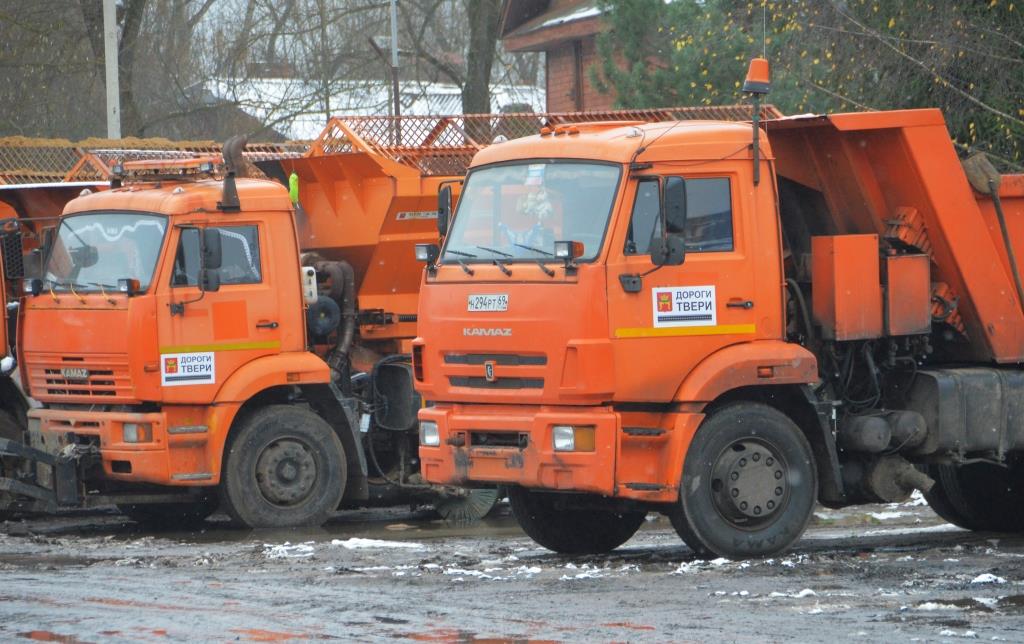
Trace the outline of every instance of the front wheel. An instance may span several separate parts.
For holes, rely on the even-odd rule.
[[[802,535],[810,519],[817,494],[817,476],[810,445],[800,429],[781,412],[765,405],[753,403],[738,403],[722,408],[704,420],[690,444],[685,460],[680,491],[680,504],[668,515],[678,534],[700,556],[714,555],[735,558],[770,556],[786,550]]]
[[[338,506],[344,494],[347,472],[344,449],[337,435],[328,423],[305,407],[278,405],[257,410],[245,419],[231,442],[224,463],[221,491],[222,504],[236,524],[254,528],[306,526],[320,526]]]
[[[620,512],[599,509],[558,507],[558,494],[531,491],[521,487],[512,487],[508,495],[513,515],[526,534],[543,547],[564,554],[597,554],[609,552],[629,540],[643,523],[646,515],[644,511]]]

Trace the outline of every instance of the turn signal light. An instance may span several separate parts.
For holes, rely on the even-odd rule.
[[[153,437],[151,424],[147,423],[125,423],[123,426],[123,439],[125,443],[142,443],[151,442]]]
[[[136,279],[124,278],[118,280],[118,291],[130,297],[138,293],[141,289],[140,282]]]

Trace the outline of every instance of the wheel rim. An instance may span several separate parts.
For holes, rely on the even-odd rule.
[[[258,487],[263,497],[271,503],[281,506],[291,506],[299,504],[309,496],[314,488],[317,478],[317,461],[313,449],[305,442],[297,438],[290,437],[276,440],[265,447],[257,459],[255,474]]]
[[[720,453],[713,466],[710,486],[713,503],[719,514],[734,527],[746,530],[760,529],[777,518],[789,499],[790,488],[787,463],[776,446],[762,439],[746,438],[731,443]]]

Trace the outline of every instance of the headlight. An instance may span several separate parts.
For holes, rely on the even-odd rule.
[[[580,452],[595,452],[595,428],[591,426],[579,426],[559,425],[552,428],[553,450],[561,452],[571,451]]]
[[[125,443],[140,443],[152,441],[152,428],[150,424],[146,423],[125,423],[123,426],[123,439]]]
[[[575,441],[574,430],[572,426],[553,426],[553,446],[555,451],[574,451],[575,447]]]
[[[440,436],[438,427],[436,422],[430,421],[420,421],[419,427],[420,437],[420,444],[426,446],[440,446]]]

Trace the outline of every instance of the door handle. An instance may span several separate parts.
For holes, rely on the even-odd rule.
[[[280,325],[275,321],[261,321],[256,324],[256,328],[276,329]]]
[[[726,306],[730,308],[752,309],[754,306],[754,302],[750,300],[734,300],[727,302]]]

